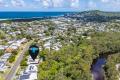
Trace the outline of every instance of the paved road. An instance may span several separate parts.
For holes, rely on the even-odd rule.
[[[12,78],[15,76],[17,68],[19,67],[21,61],[22,61],[24,54],[28,49],[30,45],[30,43],[27,44],[29,45],[26,45],[24,49],[22,51],[20,55],[16,61],[11,69],[11,70],[6,77],[5,80],[14,80]]]

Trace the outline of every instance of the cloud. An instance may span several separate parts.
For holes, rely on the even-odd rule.
[[[101,2],[106,3],[109,5],[115,5],[113,6],[120,5],[120,0],[101,0]]]
[[[55,8],[63,8],[68,7],[72,8],[70,7],[75,8],[79,8],[80,4],[79,0],[33,0],[40,3],[40,5],[43,5],[43,7],[48,8],[50,7]]]
[[[73,8],[79,8],[80,6],[80,1],[78,0],[71,0],[70,6]]]
[[[39,2],[41,0],[34,0]]]
[[[11,0],[11,2],[12,6],[17,7],[22,7],[26,5],[24,1],[22,0]]]
[[[101,0],[101,2],[106,4],[105,7],[106,5],[109,6],[115,8],[119,6],[120,6],[120,0]]]
[[[112,4],[113,3],[115,5],[120,6],[120,0],[112,0],[111,3]]]
[[[95,9],[97,6],[95,2],[91,1],[89,1],[88,6],[90,9]]]
[[[0,6],[3,6],[4,4],[3,0],[0,0]]]
[[[64,0],[52,0],[52,6],[55,7],[63,7],[64,5]]]
[[[8,7],[8,5],[2,0],[0,0],[0,7]]]
[[[109,0],[100,0],[104,3],[110,2],[109,1]]]
[[[40,7],[48,8],[52,6],[52,1],[50,0],[33,0],[38,3]]]
[[[48,8],[53,6],[52,1],[53,0],[42,0],[43,6],[43,7]]]
[[[50,5],[48,0],[44,0],[43,3],[44,8],[45,7],[49,7]]]

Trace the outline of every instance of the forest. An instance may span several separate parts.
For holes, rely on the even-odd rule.
[[[91,67],[93,60],[97,58],[101,55],[107,55],[114,54],[114,55],[107,58],[107,62],[104,68],[106,73],[106,80],[117,80],[118,78],[118,76],[116,75],[118,72],[115,68],[115,64],[118,62],[120,62],[120,59],[118,59],[119,53],[118,56],[115,56],[116,53],[120,52],[120,33],[114,32],[95,32],[89,35],[91,38],[90,40],[84,39],[83,38],[79,36],[80,37],[75,37],[76,40],[71,44],[65,45],[58,51],[51,50],[50,53],[48,50],[44,49],[44,50],[40,52],[40,55],[45,57],[45,59],[39,66],[39,73],[38,71],[39,80],[92,80]],[[117,60],[116,58],[117,57]],[[116,78],[117,76],[117,79]]]

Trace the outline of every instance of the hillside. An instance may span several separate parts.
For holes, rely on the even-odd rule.
[[[68,17],[76,19],[81,21],[88,22],[93,22],[91,21],[98,22],[105,22],[116,19],[120,19],[120,12],[105,12],[97,10],[93,10],[91,11],[87,11],[75,13],[67,14],[64,16],[68,18]]]

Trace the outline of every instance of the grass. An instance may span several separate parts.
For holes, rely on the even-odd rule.
[[[1,72],[0,75],[0,80],[4,80],[3,74]]]

